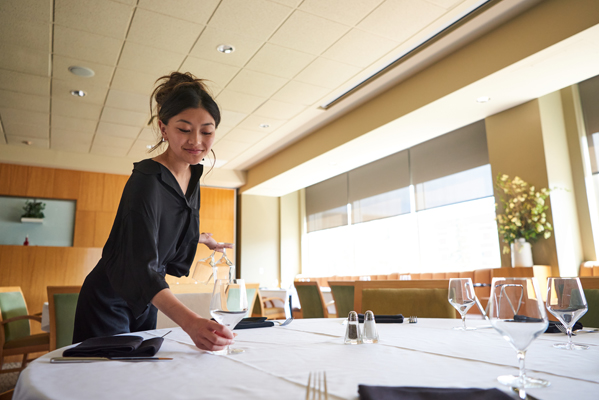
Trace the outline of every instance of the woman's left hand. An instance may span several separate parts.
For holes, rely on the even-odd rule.
[[[200,233],[199,243],[202,243],[208,247],[209,249],[214,250],[221,252],[225,248],[231,248],[234,246],[230,243],[220,243],[215,240],[212,236],[212,233]]]

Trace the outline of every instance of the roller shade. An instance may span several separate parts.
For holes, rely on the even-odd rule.
[[[306,202],[307,231],[309,232],[341,226],[348,224],[347,206],[348,202],[347,173],[345,173],[306,188],[305,196]]]
[[[353,170],[349,172],[349,202],[352,206],[352,223],[364,222],[398,215],[410,212],[410,198],[409,187],[410,183],[408,150],[406,150],[376,161]]]

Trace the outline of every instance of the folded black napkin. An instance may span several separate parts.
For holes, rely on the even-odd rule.
[[[561,322],[553,321],[549,321],[549,325],[545,333],[561,333],[561,332],[557,326],[562,325]],[[583,328],[583,326],[580,322],[576,322],[573,327],[573,331],[578,330]]]
[[[455,399],[464,400],[512,400],[512,397],[498,389],[460,388],[437,388],[415,387],[398,387],[376,386],[359,385],[358,391],[361,400],[451,400]]]
[[[235,327],[234,330],[241,329],[250,329],[254,328],[271,327],[275,324],[271,321],[267,321],[267,317],[250,317],[242,319]]]
[[[396,315],[375,315],[375,322],[378,323],[403,323],[404,318],[402,314],[398,314]],[[364,314],[358,314],[358,318],[360,323],[364,323]]]
[[[63,353],[63,357],[152,357],[158,352],[164,340],[161,336],[145,340],[140,336],[134,336],[126,335],[124,336],[114,336],[90,338],[76,346],[66,350]]]

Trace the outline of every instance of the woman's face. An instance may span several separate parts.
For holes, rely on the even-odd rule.
[[[189,108],[174,116],[165,125],[159,120],[159,125],[162,136],[168,143],[168,147],[167,151],[172,153],[178,159],[192,165],[200,163],[205,156],[210,152],[215,139],[215,122],[212,116],[203,108]]]

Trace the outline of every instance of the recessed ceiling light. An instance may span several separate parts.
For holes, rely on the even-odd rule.
[[[82,77],[92,77],[96,74],[95,73],[92,69],[86,67],[76,66],[71,66],[67,69],[75,75]]]
[[[233,46],[224,44],[218,46],[217,49],[219,52],[227,54],[234,52],[235,48]]]
[[[153,145],[146,145],[147,150],[148,149],[152,149],[153,147]]]
[[[482,96],[478,98],[475,100],[479,103],[485,103],[489,101],[490,101],[490,97],[486,96]]]
[[[86,92],[85,92],[82,90],[72,90],[70,91],[71,95],[78,97],[82,97],[86,96]]]
[[[32,143],[32,141],[26,140],[22,141],[22,143],[26,145],[31,145]]]
[[[270,127],[271,126],[267,123],[264,123],[259,125],[261,128],[265,128],[265,129]]]

